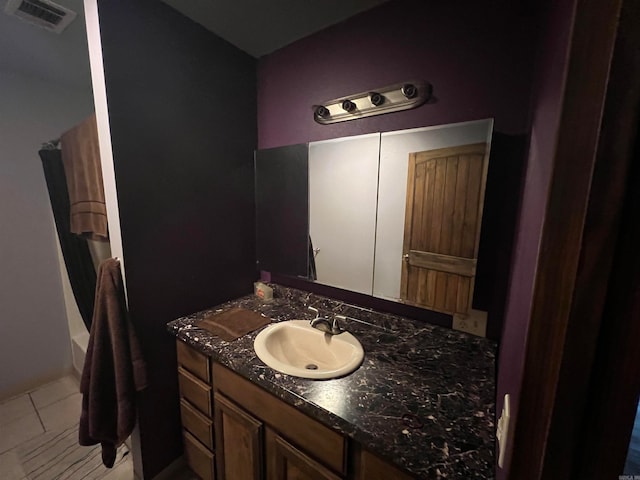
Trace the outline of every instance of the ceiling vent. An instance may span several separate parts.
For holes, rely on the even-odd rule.
[[[4,10],[9,14],[16,16],[28,22],[46,29],[55,33],[61,33],[76,17],[77,13],[69,9],[48,0],[8,0]]]

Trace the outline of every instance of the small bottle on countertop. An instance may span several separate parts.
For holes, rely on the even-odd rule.
[[[254,291],[255,295],[261,299],[266,302],[271,302],[273,299],[273,289],[262,282],[254,282]]]

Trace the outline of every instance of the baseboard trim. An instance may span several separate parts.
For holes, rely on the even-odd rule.
[[[2,403],[13,398],[30,392],[46,384],[75,373],[74,369],[71,365],[69,368],[47,373],[20,383],[4,391],[0,392],[0,403]]]

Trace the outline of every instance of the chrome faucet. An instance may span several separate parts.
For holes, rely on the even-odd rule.
[[[315,312],[316,317],[310,321],[310,325],[315,328],[325,333],[332,335],[338,335],[346,331],[342,329],[339,324],[339,319],[344,320],[347,318],[341,315],[336,315],[332,321],[326,318],[319,316],[319,310],[313,307],[308,307],[308,309]]]

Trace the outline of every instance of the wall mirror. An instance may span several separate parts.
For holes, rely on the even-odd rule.
[[[307,278],[318,283],[446,313],[465,313],[470,309],[473,294],[493,121],[489,119],[454,124],[341,138],[295,146],[256,151],[257,233],[258,245],[269,245],[269,252],[258,250],[258,265],[263,270]],[[268,212],[278,209],[286,225],[286,209],[295,209],[295,241],[284,240],[290,233],[283,234],[284,226],[264,221]],[[289,183],[294,176],[298,188],[292,188]],[[293,161],[305,166],[291,167]],[[281,192],[291,192],[284,200]],[[292,223],[285,228],[291,231]]]

